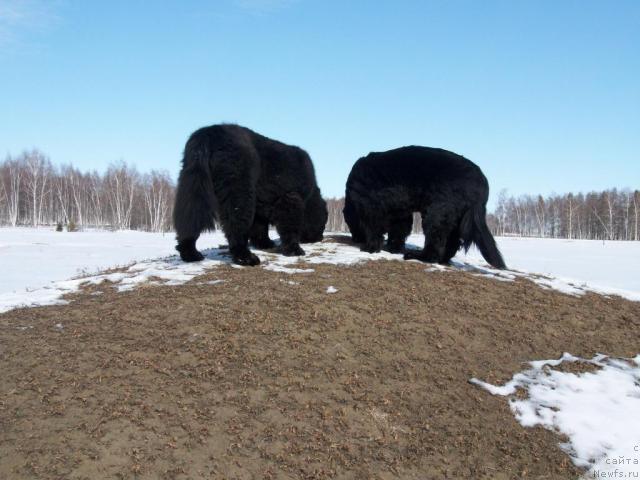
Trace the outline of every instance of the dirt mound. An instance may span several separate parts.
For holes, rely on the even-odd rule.
[[[472,377],[503,383],[528,360],[558,357],[564,350],[588,358],[598,351],[617,356],[637,355],[637,337],[629,334],[640,328],[640,304],[591,294],[574,297],[539,288],[529,281],[500,282],[457,271],[429,272],[419,263],[377,261],[350,267],[318,265],[313,273],[289,275],[262,269],[219,267],[183,286],[150,286],[119,294],[107,285],[94,286],[75,296],[70,305],[17,310],[0,316],[0,477],[57,479],[134,478],[199,479],[448,478],[499,479],[522,478],[576,478],[580,473],[558,447],[559,437],[541,428],[526,429],[517,424],[504,399],[493,397],[467,382]]]

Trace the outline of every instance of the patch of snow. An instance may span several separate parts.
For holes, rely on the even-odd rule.
[[[402,259],[402,254],[394,254],[384,251],[372,254],[360,250],[358,246],[338,243],[320,242],[304,246],[308,256],[303,258],[305,262],[311,264],[353,265],[359,263],[367,261],[384,260],[398,260]]]
[[[326,291],[326,293],[331,294],[338,292],[338,291],[339,290],[332,286],[329,286]]]
[[[616,472],[616,478],[636,478],[630,475],[640,473],[640,354],[633,359],[615,359],[600,354],[591,359],[582,359],[566,353],[560,359],[530,362],[530,369],[516,374],[505,385],[497,386],[474,379],[469,380],[494,395],[507,396],[512,411],[519,422],[526,427],[540,426],[567,436],[568,442],[559,445],[571,458],[575,465],[588,470],[589,478],[611,477]],[[595,366],[596,370],[577,374],[553,369],[565,362],[578,362]],[[526,399],[514,395],[519,388],[526,392]]]
[[[441,272],[446,271],[446,267],[444,265],[436,264],[432,264],[425,268],[425,272]]]
[[[214,285],[219,284],[225,282],[225,280],[211,280],[213,281],[208,281],[200,283],[203,285]]]
[[[565,280],[558,278],[553,278],[537,276],[528,276],[529,279],[544,289],[549,289],[556,290],[567,295],[578,296],[584,295],[589,289],[586,285],[578,286],[574,285],[570,280]]]
[[[301,273],[309,273],[314,272],[314,269],[291,268],[283,265],[279,265],[276,263],[269,263],[263,266],[264,269],[272,271],[290,274]]]
[[[507,270],[500,270],[489,266],[473,264],[461,262],[453,258],[450,265],[455,269],[469,272],[477,276],[481,276],[494,279],[500,281],[514,281],[518,274],[515,272]]]

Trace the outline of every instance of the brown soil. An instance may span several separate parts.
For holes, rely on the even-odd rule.
[[[504,398],[495,397],[467,382],[472,377],[502,384],[531,359],[557,358],[565,351],[589,358],[599,351],[619,357],[637,355],[640,326],[640,304],[591,294],[578,298],[539,288],[528,281],[500,282],[461,272],[425,272],[424,264],[376,261],[352,267],[316,266],[315,273],[290,275],[254,268],[234,269],[225,265],[183,286],[149,286],[121,294],[104,284],[75,295],[70,305],[16,310],[0,316],[0,479],[94,479],[98,478],[225,479],[442,479],[576,478],[580,473],[558,447],[559,437],[541,428],[525,429],[516,422]],[[203,283],[224,278],[223,284]],[[329,285],[339,292],[326,294]]]

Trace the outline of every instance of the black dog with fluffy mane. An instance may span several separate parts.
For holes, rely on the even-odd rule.
[[[301,148],[284,144],[258,134],[247,128],[231,124],[222,124],[202,128],[193,133],[186,143],[182,168],[178,182],[174,212],[174,222],[178,244],[176,248],[183,260],[188,262],[202,260],[204,256],[194,247],[202,230],[214,229],[215,221],[220,223],[229,243],[229,248],[234,262],[241,265],[256,265],[261,262],[248,248],[249,240],[256,248],[270,248],[275,246],[268,236],[268,224],[275,225],[281,240],[281,251],[285,256],[304,255],[300,242],[313,242],[322,240],[328,210],[317,186],[313,164],[308,154]]]
[[[357,161],[353,167],[347,180],[344,216],[354,241],[362,244],[362,250],[373,253],[382,250],[383,234],[388,233],[387,246],[391,252],[400,252],[404,250],[405,240],[412,230],[412,212],[420,212],[425,239],[423,251],[405,253],[405,259],[415,259],[435,263],[448,263],[461,247],[468,249],[472,243],[476,244],[486,261],[494,267],[502,269],[506,267],[485,219],[489,188],[487,180],[479,167],[464,157],[445,150],[418,146],[408,146],[384,152],[371,153]]]

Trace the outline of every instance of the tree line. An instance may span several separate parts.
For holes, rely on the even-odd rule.
[[[88,227],[118,229],[138,229],[157,232],[171,230],[171,213],[176,185],[167,172],[155,171],[145,174],[139,173],[136,168],[123,162],[111,164],[105,173],[91,172],[82,172],[70,165],[53,166],[49,158],[38,150],[33,149],[14,157],[9,155],[0,164],[0,224],[13,226],[22,225],[36,226],[61,224]]]
[[[495,210],[487,215],[487,223],[493,234],[499,236],[535,237],[595,240],[640,240],[640,191],[627,189],[619,190],[614,188],[600,192],[578,193],[567,193],[562,195],[536,196],[530,195],[510,196],[505,189],[500,192]],[[329,219],[327,230],[339,232],[348,231],[342,215],[344,198],[328,199]],[[413,234],[422,232],[420,217],[416,212],[413,223]]]
[[[54,166],[46,155],[35,149],[16,156],[8,156],[0,164],[0,225],[76,225],[80,228],[136,229],[159,232],[172,230],[171,218],[175,192],[175,183],[166,171],[138,172],[135,167],[123,162],[111,164],[104,173],[81,171],[70,165]],[[488,214],[488,223],[494,235],[581,239],[616,240],[640,240],[640,190],[611,189],[599,192],[540,196],[527,195],[511,196],[504,190],[500,192],[494,211]],[[326,231],[348,232],[342,213],[345,198],[327,198],[329,215]],[[413,231],[417,233],[421,232],[420,217],[415,213]]]
[[[528,195],[510,196],[505,189],[500,192],[494,211],[487,214],[487,222],[493,234],[499,236],[537,237],[572,239],[618,240],[640,240],[640,190],[614,189],[599,192],[556,194],[545,197]],[[344,198],[329,198],[327,202],[329,213],[327,230],[339,232],[348,230],[343,217]],[[413,233],[422,233],[420,216],[416,212],[414,216]]]
[[[541,196],[523,195],[516,197],[508,195],[506,191],[501,191],[494,211],[488,218],[490,226],[496,235],[502,235],[575,239],[618,240],[640,240],[640,191],[627,189],[619,190],[615,188],[599,192],[556,194],[545,197]]]

